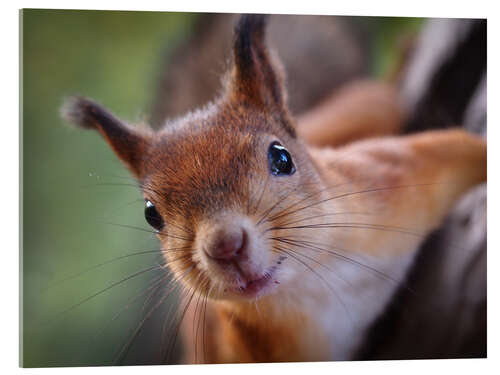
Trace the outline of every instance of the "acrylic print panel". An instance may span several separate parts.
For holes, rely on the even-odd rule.
[[[34,10],[22,10],[22,64],[23,220],[21,355],[23,367],[242,362],[267,362],[486,357],[486,20],[279,15],[261,16],[148,12]]]

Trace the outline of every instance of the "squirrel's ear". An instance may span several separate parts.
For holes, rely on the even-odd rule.
[[[265,32],[268,15],[242,15],[239,19],[235,27],[234,44],[233,48],[234,60],[234,67],[231,86],[234,95],[240,100],[245,101],[249,101],[259,106],[276,109],[285,109],[285,94],[283,86],[283,74],[281,66],[277,60],[273,58],[266,46],[265,39]]]
[[[148,146],[149,140],[148,136],[128,126],[99,105],[88,99],[76,96],[74,96],[65,100],[61,108],[61,116],[67,121],[83,128],[98,130],[116,154],[137,177],[141,177],[141,164],[142,158]]]

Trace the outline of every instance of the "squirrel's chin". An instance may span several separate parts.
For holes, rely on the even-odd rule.
[[[228,288],[224,291],[220,297],[221,300],[239,301],[254,300],[263,297],[272,293],[276,291],[279,286],[276,283],[270,280],[259,280],[250,284],[246,287],[234,288]]]
[[[231,282],[222,288],[222,291],[219,297],[220,299],[233,300],[241,300],[256,299],[275,292],[279,289],[281,283],[280,282],[278,272],[279,271],[281,262],[279,264],[275,264],[270,267],[258,277],[251,280],[243,280],[239,278],[232,283]]]

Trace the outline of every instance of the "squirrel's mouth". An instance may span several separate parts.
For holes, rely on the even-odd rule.
[[[276,276],[277,271],[282,262],[287,258],[282,255],[275,264],[265,271],[260,277],[250,280],[239,279],[234,281],[236,285],[232,285],[224,290],[224,292],[241,297],[248,298],[256,298],[267,294],[277,287],[280,283]]]

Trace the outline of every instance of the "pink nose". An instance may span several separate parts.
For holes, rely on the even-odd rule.
[[[243,229],[239,227],[230,230],[222,229],[222,228],[214,232],[209,240],[205,249],[206,253],[212,258],[216,260],[227,261],[233,260],[243,253],[245,246],[245,233]]]

